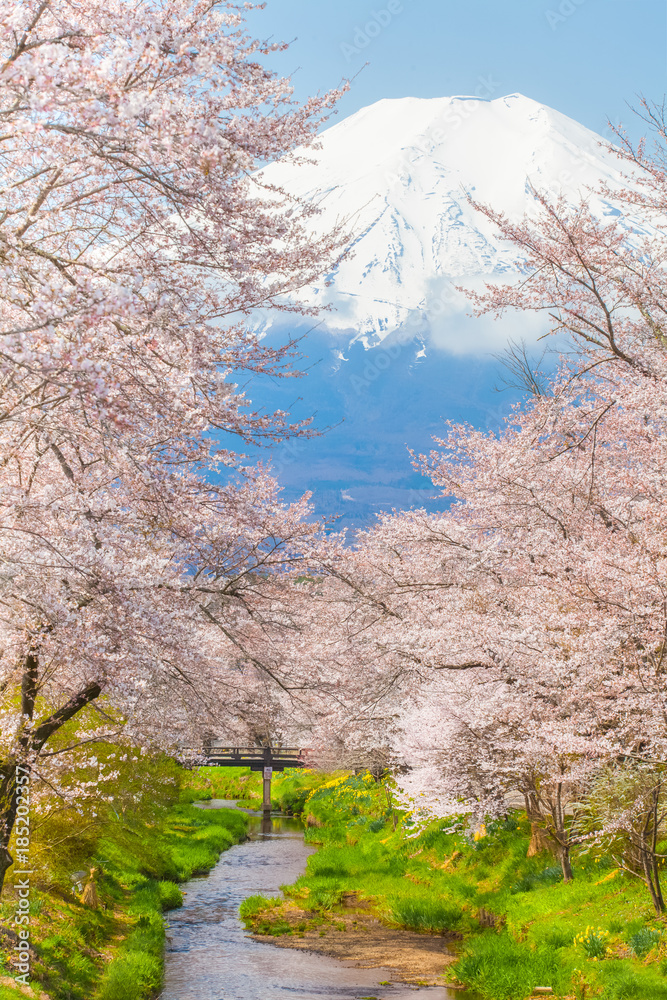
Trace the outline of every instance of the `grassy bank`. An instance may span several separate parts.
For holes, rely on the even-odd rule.
[[[32,946],[31,989],[21,991],[12,980],[10,960],[14,943],[10,927],[16,908],[11,869],[0,905],[0,920],[4,936],[0,937],[0,1000],[17,1000],[24,996],[47,997],[51,1000],[147,1000],[157,994],[162,984],[165,911],[181,905],[183,896],[178,884],[211,870],[224,850],[243,839],[248,824],[243,814],[229,810],[200,810],[190,803],[196,798],[236,798],[247,793],[252,781],[249,771],[238,769],[212,775],[224,779],[216,786],[205,768],[197,772],[184,771],[165,758],[133,759],[131,770],[120,767],[110,807],[99,807],[91,823],[70,815],[64,823],[56,811],[35,832],[32,845],[36,870],[31,883],[30,924]],[[83,903],[80,888],[91,868],[97,870],[94,879],[100,905],[98,909]],[[140,773],[143,792],[138,794],[135,786]],[[125,803],[128,784],[133,790]],[[78,871],[81,881],[72,878]]]
[[[665,918],[655,919],[646,889],[639,880],[617,869],[607,858],[590,853],[574,855],[574,881],[565,885],[555,859],[547,852],[527,858],[530,830],[524,814],[513,811],[504,821],[489,824],[477,839],[468,835],[463,821],[436,822],[415,837],[408,816],[392,808],[390,790],[367,776],[336,775],[323,783],[317,776],[291,773],[276,785],[276,801],[297,804],[308,823],[307,840],[320,848],[309,860],[306,874],[285,890],[286,900],[250,898],[241,910],[247,925],[264,934],[299,935],[318,922],[335,923],[352,905],[377,916],[383,923],[424,932],[457,936],[458,962],[447,970],[446,980],[469,987],[488,1000],[524,1000],[537,986],[550,987],[557,996],[611,1000],[667,1000],[667,937]],[[299,923],[291,914],[300,912]]]
[[[260,772],[253,772],[248,768],[208,767],[201,767],[190,773],[185,789],[181,792],[181,801],[209,801],[213,799],[228,799],[238,801],[239,805],[251,808],[261,807],[262,799],[262,776]]]

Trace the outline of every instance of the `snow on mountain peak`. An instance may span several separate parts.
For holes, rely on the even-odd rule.
[[[319,231],[344,218],[354,236],[349,252],[334,273],[330,287],[315,287],[300,293],[309,303],[335,306],[323,319],[328,330],[372,346],[389,337],[431,339],[453,353],[473,353],[495,347],[500,333],[481,320],[464,332],[452,318],[462,316],[467,306],[452,284],[508,279],[513,272],[512,251],[499,241],[493,224],[469,204],[468,195],[517,219],[535,205],[530,186],[575,199],[604,180],[614,186],[619,179],[618,162],[596,134],[566,116],[518,93],[491,100],[464,96],[425,99],[419,98],[381,99],[320,133],[319,148],[305,152],[312,162],[297,166],[287,160],[273,164],[262,171],[266,180],[304,198],[317,200],[323,212],[312,224]],[[602,216],[614,210],[599,197],[595,206]]]

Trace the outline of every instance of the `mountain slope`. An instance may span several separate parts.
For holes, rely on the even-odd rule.
[[[391,336],[433,338],[455,354],[487,347],[488,329],[481,327],[460,336],[447,331],[447,318],[463,312],[466,304],[451,282],[477,285],[490,278],[505,279],[511,276],[513,253],[500,243],[492,223],[470,205],[468,195],[517,219],[534,206],[531,186],[576,199],[604,179],[614,188],[619,178],[617,157],[601,146],[602,138],[564,115],[518,94],[489,101],[471,98],[380,100],[321,133],[320,148],[307,154],[313,162],[297,167],[285,161],[269,166],[263,173],[265,179],[300,197],[316,200],[323,208],[315,227],[326,230],[335,219],[345,219],[353,236],[349,253],[331,277],[332,286],[312,288],[301,295],[311,303],[334,305],[334,311],[323,318],[326,327],[372,346]],[[602,215],[616,211],[604,199],[593,196],[594,207]]]

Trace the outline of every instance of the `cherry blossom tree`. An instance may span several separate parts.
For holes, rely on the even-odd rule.
[[[285,505],[271,476],[248,467],[233,445],[309,432],[305,425],[290,425],[286,414],[255,412],[234,382],[258,372],[293,375],[293,348],[270,350],[251,332],[247,317],[259,305],[291,310],[290,292],[326,273],[339,253],[340,233],[315,241],[306,226],[313,209],[264,184],[257,169],[310,144],[339,91],[297,105],[288,83],[264,68],[261,57],[278,47],[250,38],[243,24],[244,4],[152,0],[132,5],[121,2],[32,0],[3,7],[0,64],[0,232],[2,283],[0,294],[0,568],[2,727],[0,766],[0,883],[11,861],[9,846],[16,810],[16,767],[49,776],[48,740],[90,705],[100,714],[100,735],[114,732],[121,717],[127,738],[186,742],[244,710],[243,687],[254,691],[266,676],[282,692],[296,683],[279,652],[282,636],[295,626],[293,574],[315,532],[307,502]]]
[[[624,213],[596,219],[585,200],[575,207],[536,194],[537,213],[518,225],[484,208],[514,245],[525,276],[519,285],[491,289],[476,301],[480,310],[531,309],[548,311],[555,332],[569,334],[572,348],[551,381],[539,380],[540,393],[517,408],[497,434],[453,426],[417,464],[441,491],[445,513],[405,512],[386,516],[329,562],[329,601],[340,601],[343,643],[355,640],[358,672],[371,665],[394,684],[384,708],[395,756],[414,767],[403,784],[415,799],[436,815],[466,808],[478,814],[502,808],[507,792],[523,792],[528,814],[556,849],[566,878],[571,876],[569,852],[575,833],[566,812],[591,789],[602,767],[618,759],[664,760],[666,729],[664,669],[667,629],[665,594],[665,360],[663,327],[665,288],[664,157],[625,145],[619,152],[627,170],[627,187],[614,196]],[[656,114],[662,140],[666,130]]]
[[[566,808],[615,749],[598,723],[598,714],[610,691],[597,688],[598,677],[583,655],[581,668],[572,658],[571,640],[577,605],[572,601],[571,620],[559,622],[568,603],[536,580],[527,579],[499,548],[499,533],[470,521],[470,504],[457,510],[441,516],[418,511],[384,516],[376,527],[358,536],[354,549],[340,549],[328,586],[321,587],[329,605],[337,603],[346,634],[330,630],[329,646],[350,663],[339,730],[344,748],[359,744],[358,727],[378,746],[384,744],[387,762],[410,769],[397,778],[405,793],[425,815],[471,812],[475,821],[504,812],[519,792],[529,805],[532,818],[561,859],[565,877],[571,877]],[[552,626],[542,638],[538,611],[551,617]],[[579,669],[579,683],[571,684]]]
[[[594,784],[574,825],[577,831],[590,847],[605,850],[619,868],[642,880],[648,889],[656,914],[661,915],[665,909],[660,870],[666,856],[660,851],[659,841],[663,839],[667,813],[664,782],[664,765],[657,761],[639,763],[627,760],[604,770]]]

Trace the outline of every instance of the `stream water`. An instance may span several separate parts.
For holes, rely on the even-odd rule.
[[[243,899],[252,894],[275,895],[281,884],[291,883],[304,871],[307,858],[312,851],[304,842],[302,825],[296,820],[285,817],[272,817],[269,821],[250,813],[249,839],[223,853],[218,864],[209,875],[191,880],[184,888],[186,894],[183,907],[169,915],[165,964],[165,986],[160,1000],[337,1000],[357,1000],[370,996],[386,1000],[463,1000],[462,994],[438,987],[416,988],[398,984],[380,986],[380,981],[392,979],[388,969],[360,969],[312,952],[292,950],[257,942],[248,937],[238,916],[238,908]],[[224,800],[214,800],[205,807],[216,808],[235,805]]]

